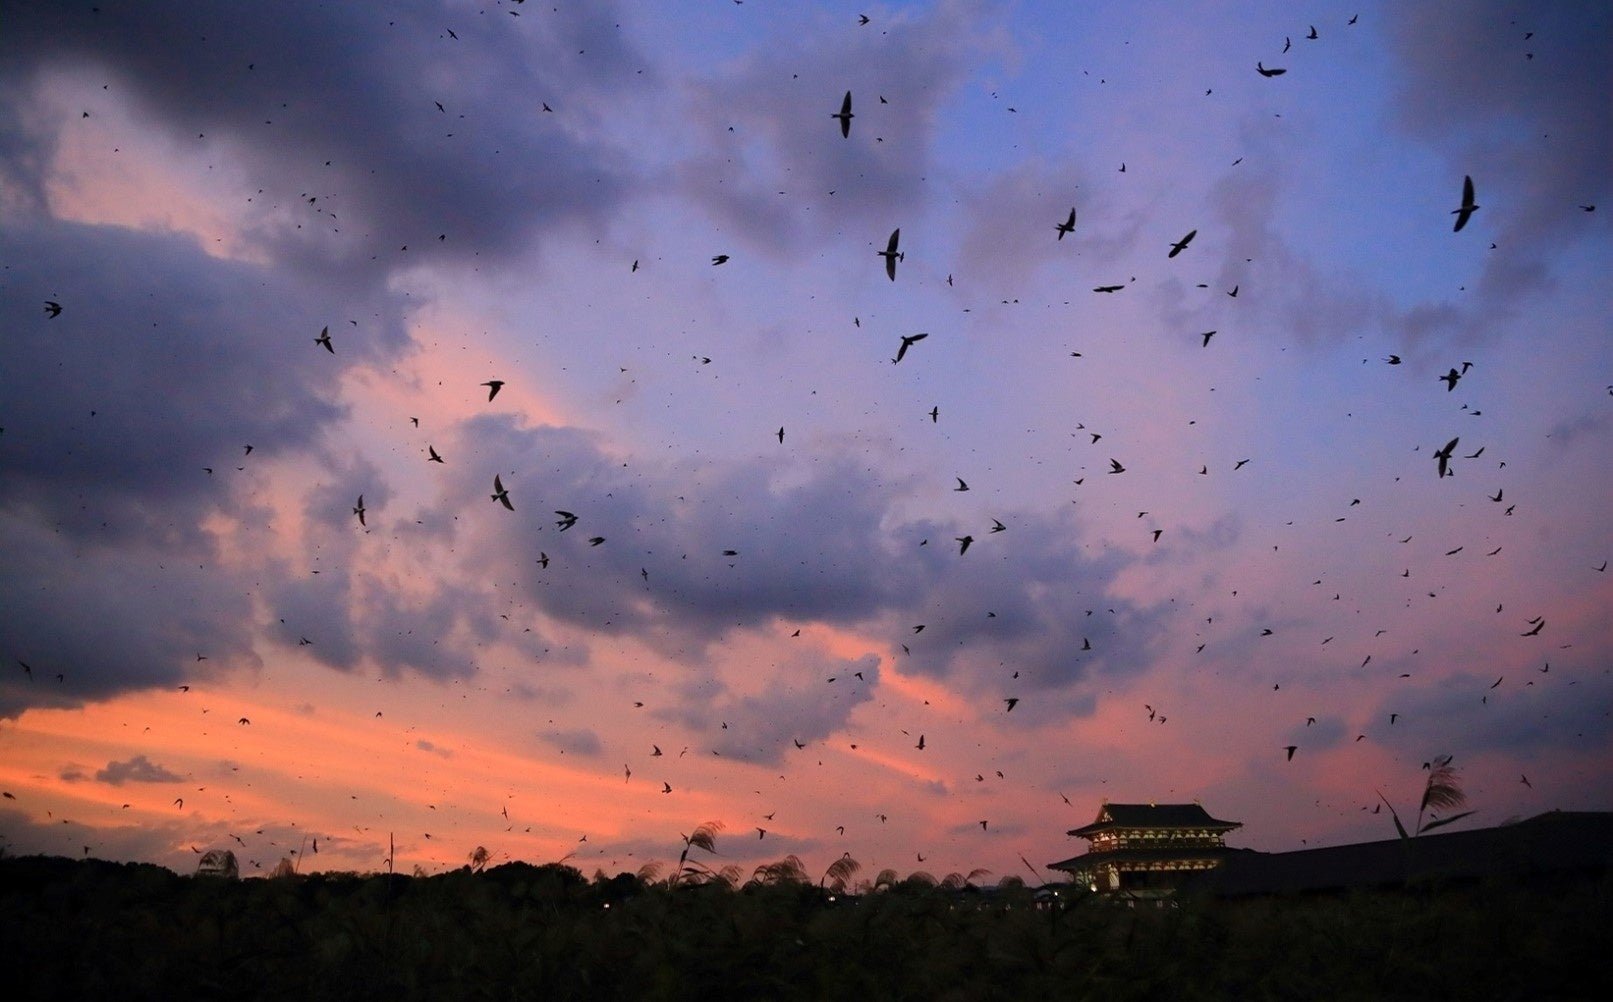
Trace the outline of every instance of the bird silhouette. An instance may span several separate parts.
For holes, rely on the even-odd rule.
[[[502,484],[500,475],[495,474],[494,491],[490,499],[500,503],[508,510],[513,511],[513,505],[511,502],[507,491]]]
[[[852,93],[848,90],[844,96],[840,111],[830,116],[839,120],[842,136],[849,138],[849,132],[851,124],[851,120],[854,116],[852,110]]]
[[[974,540],[971,534],[961,537],[956,537],[956,541],[960,543],[960,556],[965,553],[970,545]]]
[[[1288,71],[1284,68],[1273,68],[1269,69],[1265,68],[1261,62],[1257,62],[1257,71],[1264,77],[1273,77],[1281,75]]]
[[[434,447],[428,444],[428,462],[444,463],[444,461],[434,448]]]
[[[1472,214],[1481,207],[1475,202],[1474,186],[1470,176],[1464,176],[1463,199],[1461,206],[1451,213],[1458,215],[1452,232],[1459,232],[1464,228]]]
[[[905,253],[898,252],[900,228],[896,228],[890,235],[886,249],[876,253],[885,259],[885,269],[888,277],[891,281],[895,281],[896,265],[899,260],[905,260]]]
[[[45,301],[43,308],[47,318],[54,318],[60,315],[63,309],[62,305],[58,302],[52,301]]]
[[[479,385],[489,387],[488,401],[492,401],[496,396],[506,381],[494,379],[485,382]]]
[[[1449,462],[1452,457],[1453,450],[1459,441],[1459,436],[1452,439],[1441,449],[1433,453],[1438,465],[1438,475],[1441,479],[1450,474]]]
[[[578,516],[568,511],[556,510],[553,512],[561,518],[555,523],[560,531],[564,531],[572,527],[578,520]]]
[[[952,490],[955,492],[962,492],[967,491],[970,489],[967,483],[961,478],[954,478],[957,480],[958,486]]]
[[[712,257],[711,262],[712,266],[718,266],[723,264],[730,260],[730,256],[726,254],[719,254]]]
[[[929,336],[927,332],[923,332],[913,335],[901,336],[901,341],[897,354],[892,360],[893,364],[899,363],[905,356],[908,350],[912,345]]]
[[[318,337],[314,339],[316,344],[322,345],[328,352],[334,354],[334,348],[330,336],[328,326],[325,326]]]
[[[1168,258],[1174,258],[1186,248],[1196,235],[1196,229],[1188,232],[1182,239],[1171,244],[1171,248],[1168,254]]]
[[[363,494],[358,496],[353,512],[358,518],[362,526],[367,525],[366,520],[366,510],[363,499]]]
[[[1073,232],[1076,221],[1076,210],[1072,206],[1068,218],[1063,222],[1056,224],[1057,235],[1057,239],[1061,241],[1064,235]]]

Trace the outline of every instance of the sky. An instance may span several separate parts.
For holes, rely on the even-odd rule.
[[[1395,837],[1386,803],[1414,819],[1428,761],[1451,754],[1478,826],[1562,810],[1613,810],[1613,235],[1613,11],[1591,3],[1277,3],[564,3],[414,0],[385,4],[8,1],[0,19],[0,842],[6,851],[149,861],[189,873],[207,848],[235,849],[249,875],[288,857],[313,870],[449,869],[483,845],[493,861],[566,862],[587,874],[670,867],[697,824],[722,824],[710,865],[752,868],[794,854],[815,874],[848,853],[865,869],[1047,878],[1105,802],[1192,802],[1241,825],[1228,844],[1272,851]],[[1478,207],[1457,231],[1465,177]]]

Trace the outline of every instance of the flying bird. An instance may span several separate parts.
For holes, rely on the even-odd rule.
[[[442,464],[444,461],[434,448],[434,447],[428,444],[428,461]]]
[[[726,254],[719,254],[712,257],[711,262],[713,266],[718,266],[723,264],[730,260],[730,256]]]
[[[893,360],[893,364],[899,363],[913,344],[928,337],[928,332],[922,332],[917,334],[908,336],[901,336],[901,341],[898,352]]]
[[[327,325],[322,330],[321,335],[314,339],[317,344],[321,345],[329,352],[334,354],[334,350]]]
[[[1264,68],[1262,62],[1257,62],[1257,71],[1264,77],[1273,77],[1281,75],[1287,72],[1285,68],[1274,68],[1270,69]]]
[[[1453,391],[1455,386],[1463,374],[1453,367],[1449,370],[1447,374],[1438,377],[1439,380],[1447,382],[1447,392]]]
[[[55,318],[61,313],[63,308],[59,302],[51,301],[44,301],[44,311],[48,318]]]
[[[1122,289],[1124,285],[1106,285],[1093,288],[1094,293],[1113,293]]]
[[[1057,239],[1061,241],[1064,235],[1073,232],[1076,221],[1076,211],[1073,206],[1066,221],[1056,224],[1056,229],[1058,234]]]
[[[891,281],[895,281],[896,265],[899,260],[905,260],[905,253],[899,253],[898,248],[900,229],[896,228],[890,235],[886,249],[876,253],[885,259],[885,269],[888,277]]]
[[[1011,712],[1019,701],[1019,697],[1011,697],[1003,699],[1006,705],[1006,712]]]
[[[960,556],[966,552],[969,546],[974,540],[971,534],[963,537],[956,537],[956,541],[960,543]]]
[[[1438,477],[1443,478],[1451,473],[1448,465],[1455,447],[1459,441],[1459,436],[1449,441],[1442,449],[1435,452],[1434,456],[1438,464]]]
[[[1475,195],[1473,183],[1470,176],[1464,176],[1463,199],[1461,206],[1451,213],[1458,215],[1452,232],[1459,232],[1467,223],[1472,214],[1481,207],[1475,202]]]
[[[1201,334],[1202,340],[1201,347],[1207,347],[1213,337],[1217,332],[1215,329]]]
[[[489,391],[488,400],[490,401],[494,399],[506,381],[494,379],[485,382],[480,385],[489,387]]]
[[[367,526],[365,517],[366,511],[363,500],[362,494],[357,497],[356,505],[353,509],[353,513],[357,516],[362,526]]]
[[[840,111],[830,116],[839,120],[843,137],[849,138],[849,132],[851,124],[851,120],[854,116],[852,112],[852,96],[849,89],[844,96]]]
[[[1287,761],[1291,761],[1297,749],[1297,745],[1284,746],[1287,754]]]
[[[492,500],[499,502],[508,510],[513,511],[513,505],[508,497],[508,493],[502,484],[500,475],[495,474],[494,493],[490,496]]]
[[[1111,474],[1117,474],[1125,472],[1125,468],[1119,461],[1112,458],[1110,461],[1111,469],[1107,472]]]
[[[954,477],[957,481],[958,485],[954,490],[956,492],[962,492],[967,491],[970,489],[966,482],[961,478]]]
[[[567,511],[555,510],[555,514],[561,517],[556,523],[560,531],[565,531],[574,525],[578,521],[578,516]]]
[[[1196,229],[1189,232],[1182,238],[1171,245],[1171,249],[1168,254],[1168,258],[1174,258],[1183,250],[1184,250],[1196,235]]]

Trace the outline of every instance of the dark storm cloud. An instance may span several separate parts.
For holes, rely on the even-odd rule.
[[[461,629],[468,619],[477,617],[477,604],[466,602],[466,596],[450,588],[421,601],[412,601],[388,590],[377,589],[370,598],[365,611],[365,625],[368,635],[363,645],[366,652],[386,674],[395,675],[408,667],[432,677],[466,677],[475,670]]]
[[[97,771],[94,778],[98,781],[115,786],[120,786],[127,782],[150,783],[173,783],[182,781],[183,777],[160,765],[149,761],[145,755],[137,755],[128,760],[109,762],[106,767]]]
[[[528,596],[547,615],[600,632],[631,634],[673,657],[697,662],[709,646],[733,631],[819,622],[889,633],[894,644],[909,641],[915,657],[901,668],[970,686],[996,686],[995,664],[1021,670],[1028,689],[1064,690],[1096,671],[1140,669],[1159,609],[1140,607],[1109,594],[1115,578],[1133,559],[1116,551],[1094,558],[1083,548],[1081,528],[1069,518],[1015,513],[1013,532],[986,533],[961,557],[953,538],[966,532],[961,526],[931,522],[899,523],[890,512],[905,499],[853,461],[825,458],[807,471],[745,463],[713,464],[692,477],[642,461],[623,465],[582,432],[548,427],[524,430],[502,417],[479,417],[464,430],[479,455],[496,455],[517,510],[506,512],[480,497],[446,497],[448,506],[471,505],[507,527],[485,539],[481,562],[521,576]],[[562,533],[555,525],[555,508],[577,513],[578,525]],[[907,637],[909,625],[930,624],[923,637]],[[541,549],[551,560],[545,569],[533,560]]]
[[[879,681],[879,659],[871,654],[852,660],[802,653],[769,671],[767,684],[756,693],[735,693],[715,678],[691,678],[678,687],[674,708],[658,712],[657,716],[675,721],[708,738],[710,750],[731,760],[776,765],[793,754],[818,754],[810,745],[842,730],[855,707],[870,701]]]
[[[627,86],[643,86],[643,60],[623,43],[609,6],[596,4],[513,19],[442,3],[212,5],[160,2],[73,8],[50,2],[9,4],[0,58],[4,78],[14,89],[40,69],[66,69],[107,79],[115,97],[133,96],[158,126],[192,144],[228,142],[254,186],[267,189],[266,201],[300,210],[308,230],[260,234],[281,246],[282,254],[367,260],[377,252],[462,257],[517,248],[543,226],[563,221],[597,223],[625,186],[616,155],[586,139],[594,123],[565,118]],[[23,137],[14,117],[0,139],[11,147],[10,171],[28,180],[22,161],[42,162],[50,137]],[[310,240],[316,222],[323,232],[338,226],[359,242],[315,247]],[[457,23],[455,41],[443,29]]]
[[[343,412],[334,399],[346,360],[321,352],[313,342],[332,304],[255,266],[210,258],[186,237],[142,234],[119,228],[60,224],[9,226],[0,235],[0,302],[9,303],[17,336],[0,371],[0,425],[7,429],[0,447],[0,506],[31,508],[72,535],[198,545],[200,514],[228,505],[227,496],[242,470],[278,453],[304,447]],[[396,328],[368,333],[369,351],[356,336],[344,345],[352,357],[376,357],[397,346]],[[63,314],[48,321],[36,307],[46,298],[64,303]]]
[[[1613,188],[1607,165],[1613,158],[1613,116],[1608,115],[1607,96],[1613,89],[1613,8],[1598,4],[1488,3],[1465,11],[1459,18],[1434,5],[1416,5],[1389,21],[1389,32],[1401,58],[1399,123],[1409,135],[1455,145],[1473,157],[1495,158],[1516,176],[1506,192],[1513,205],[1501,201],[1493,211],[1507,220],[1505,236],[1534,243],[1579,225],[1577,202],[1593,203]]]
[[[251,496],[263,486],[257,468],[279,456],[308,450],[345,411],[336,401],[342,374],[353,363],[385,359],[402,345],[401,328],[385,298],[342,298],[342,314],[358,304],[383,320],[339,325],[340,355],[320,351],[313,338],[337,313],[338,298],[315,283],[288,281],[256,265],[210,258],[188,237],[144,234],[120,228],[33,220],[0,231],[0,299],[16,317],[17,337],[0,376],[0,528],[8,558],[0,568],[0,605],[16,612],[0,622],[0,651],[51,666],[44,676],[64,675],[56,687],[6,688],[4,713],[34,700],[55,704],[177,681],[199,664],[195,657],[253,656],[248,642],[253,584],[224,569],[208,518],[222,515],[256,531],[264,518]],[[47,320],[36,304],[47,298],[63,303],[62,315]]]
[[[482,456],[499,456],[498,465],[487,464],[487,482],[498,469],[517,509],[508,513],[491,504],[479,486],[455,487],[466,492],[444,499],[450,507],[470,506],[479,519],[498,519],[522,543],[512,549],[503,535],[489,540],[489,563],[507,563],[524,578],[530,596],[552,617],[606,631],[674,631],[696,641],[709,641],[731,627],[756,625],[770,618],[854,622],[891,601],[901,586],[892,542],[881,526],[886,500],[870,475],[839,459],[806,477],[792,471],[742,464],[714,467],[689,476],[642,460],[625,466],[582,431],[549,427],[522,430],[503,417],[478,417],[466,425],[465,436]],[[573,511],[580,520],[567,532],[557,529],[555,510]],[[550,567],[542,568],[534,560],[540,550],[550,555]],[[601,535],[607,542],[593,547],[588,540]]]
[[[11,716],[30,706],[71,706],[135,689],[172,685],[205,668],[196,655],[257,665],[247,634],[251,612],[247,583],[195,560],[209,555],[132,542],[111,547],[92,542],[75,543],[32,514],[0,514],[0,536],[6,556],[0,565],[0,652],[33,667],[33,682],[7,672],[0,684],[0,718]]]
[[[1484,264],[1477,315],[1499,325],[1521,296],[1550,289],[1556,279],[1545,262],[1560,251],[1562,242],[1586,235],[1591,217],[1579,207],[1605,201],[1613,186],[1613,117],[1607,113],[1607,95],[1613,91],[1613,9],[1605,5],[1496,3],[1462,11],[1460,18],[1434,6],[1417,5],[1390,20],[1390,35],[1400,57],[1398,126],[1407,134],[1453,150],[1450,201],[1454,208],[1461,175],[1473,176],[1484,220],[1497,247]]]
[[[361,653],[356,630],[349,611],[350,576],[343,568],[327,568],[318,574],[306,573],[294,577],[287,575],[264,589],[264,597],[277,618],[271,633],[284,643],[304,649],[305,653],[330,667],[347,670],[357,667]]]
[[[1529,757],[1560,749],[1588,750],[1604,739],[1608,706],[1613,702],[1613,684],[1597,663],[1579,664],[1553,659],[1550,672],[1540,673],[1535,662],[1519,659],[1487,676],[1470,673],[1451,676],[1381,702],[1374,720],[1366,722],[1375,740],[1390,742],[1409,755],[1427,757],[1448,751],[1461,756],[1474,746],[1474,735],[1482,735],[1483,750]],[[1392,729],[1386,726],[1390,712],[1400,714]],[[1498,676],[1502,684],[1491,689]]]
[[[1082,684],[1094,673],[1122,673],[1144,669],[1160,634],[1166,600],[1144,607],[1110,593],[1116,578],[1134,559],[1114,550],[1095,558],[1088,553],[1082,531],[1069,516],[1013,512],[1009,532],[982,534],[961,557],[953,543],[942,568],[911,583],[914,587],[900,611],[909,620],[891,624],[897,640],[908,645],[911,655],[897,666],[901,671],[941,678],[970,691],[997,693],[1018,670],[1020,678],[1012,682],[1020,691],[1041,692],[1044,705],[1061,691],[1076,700],[1075,708],[1091,705]],[[931,547],[964,531],[947,529],[932,538]],[[910,626],[921,624],[926,628],[913,634]]]
[[[775,250],[797,244],[805,229],[816,236],[843,231],[848,223],[863,223],[882,241],[901,216],[920,212],[928,176],[935,171],[934,153],[943,109],[993,42],[986,10],[950,3],[930,12],[892,20],[877,34],[837,21],[809,34],[780,37],[718,75],[689,85],[688,120],[702,124],[701,154],[683,162],[675,172],[681,187],[728,228],[750,238],[758,249]],[[833,117],[848,89],[854,94],[851,136],[843,138]],[[792,53],[788,61],[776,58],[780,50]]]

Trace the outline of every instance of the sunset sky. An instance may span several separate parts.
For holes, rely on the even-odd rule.
[[[1453,754],[1478,826],[1558,809],[1613,810],[1613,8],[1585,3],[867,3],[402,0],[385,4],[10,0],[0,12],[0,846],[194,869],[197,850],[233,848],[250,874],[300,851],[302,869],[383,870],[391,836],[399,870],[458,867],[481,844],[495,860],[567,861],[588,874],[670,864],[696,824],[723,822],[712,864],[752,868],[795,853],[815,875],[848,851],[865,869],[1045,876],[1104,802],[1189,802],[1244,825],[1228,842],[1271,851],[1394,836],[1377,792],[1414,817],[1427,760]],[[1453,232],[1466,176],[1480,208]],[[879,254],[900,229],[894,281]],[[851,92],[849,137],[834,116]]]

